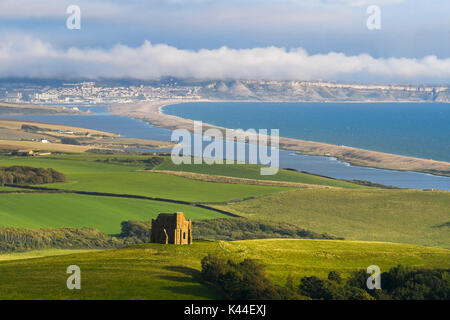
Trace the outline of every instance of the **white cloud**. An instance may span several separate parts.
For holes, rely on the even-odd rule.
[[[58,17],[65,16],[65,9],[70,5],[78,5],[85,11],[94,17],[107,17],[114,18],[119,15],[123,17],[130,13],[133,15],[141,15],[143,11],[148,14],[152,11],[162,12],[179,11],[185,11],[194,8],[198,10],[204,9],[209,10],[217,8],[233,8],[238,11],[242,9],[248,11],[262,7],[270,7],[272,10],[278,7],[288,7],[292,9],[308,7],[316,7],[323,9],[329,5],[338,6],[358,6],[378,4],[383,5],[398,4],[406,2],[406,0],[229,0],[225,1],[221,0],[148,0],[144,1],[138,0],[120,1],[98,0],[0,0],[0,17],[19,18],[31,18]]]
[[[360,6],[379,5],[390,5],[401,4],[405,2],[407,0],[326,0],[330,3],[332,3],[345,4],[351,6]]]
[[[186,27],[199,26],[203,28],[206,24],[217,27],[225,26],[242,27],[252,26],[257,27],[278,28],[287,26],[292,27],[318,26],[329,23],[342,27],[355,18],[354,14],[345,5],[335,6],[329,6],[321,0],[265,0],[241,0],[233,1],[211,0],[163,0],[141,1],[136,0],[117,2],[102,0],[7,0],[0,0],[0,17],[12,19],[59,19],[63,22],[68,15],[65,9],[70,5],[75,4],[80,7],[83,19],[105,23],[144,25],[152,26],[175,25]]]
[[[63,18],[68,16],[66,12],[67,7],[71,5],[79,5],[84,13],[91,18],[101,18],[116,19],[119,17],[124,17],[133,13],[132,7],[111,2],[99,0],[77,0],[79,1],[69,0],[0,0],[0,17],[7,18],[16,18],[20,19],[29,18]]]
[[[291,80],[338,79],[342,77],[348,79],[354,76],[360,79],[361,75],[366,79],[394,79],[404,81],[419,81],[423,79],[431,79],[442,82],[450,81],[450,58],[440,59],[434,56],[429,56],[419,59],[399,58],[377,59],[367,54],[349,56],[341,53],[332,52],[325,54],[310,55],[302,48],[291,50],[275,47],[244,49],[232,49],[225,47],[214,50],[201,49],[196,51],[184,50],[163,44],[152,44],[147,41],[138,47],[117,45],[110,49],[82,48],[73,47],[65,50],[55,48],[50,44],[29,36],[17,35],[4,38],[0,45],[0,77],[77,77],[96,78],[100,77],[115,78],[128,77],[142,79],[156,79],[163,76],[169,76],[185,78],[218,79],[258,79]]]

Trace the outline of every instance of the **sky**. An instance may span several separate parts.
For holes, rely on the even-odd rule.
[[[221,79],[324,80],[350,82],[388,82],[449,84],[450,77],[450,0],[205,0],[0,0],[0,77],[79,78],[121,78],[154,79],[167,76],[186,78]],[[69,5],[77,5],[81,11],[81,29],[68,30],[66,21],[70,15],[66,12]],[[370,30],[366,24],[371,14],[366,11],[372,4],[380,8],[380,29]]]

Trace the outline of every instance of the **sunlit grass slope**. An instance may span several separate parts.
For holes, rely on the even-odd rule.
[[[427,268],[450,268],[450,251],[444,249],[385,243],[318,240],[254,240],[231,242],[197,242],[192,245],[183,246],[150,244],[115,250],[33,259],[0,262],[0,299],[209,299],[220,298],[219,294],[198,281],[202,258],[209,253],[215,253],[240,259],[247,257],[257,259],[267,266],[268,276],[279,284],[284,284],[289,273],[296,279],[303,276],[314,275],[324,278],[330,270],[337,270],[346,278],[353,270],[365,269],[370,265],[376,264],[384,271],[398,264]],[[66,268],[74,264],[81,268],[81,290],[67,290],[66,285],[67,276]]]
[[[276,175],[261,175],[260,170],[263,166],[248,164],[217,164],[209,165],[204,163],[202,164],[185,164],[175,165],[169,159],[155,168],[155,169],[162,170],[166,170],[190,172],[197,173],[215,175],[235,177],[252,179],[294,182],[309,184],[347,188],[363,188],[365,187],[347,182],[294,171],[290,170],[280,169]]]
[[[450,237],[449,228],[444,224],[450,222],[450,192],[442,191],[398,190],[389,190],[375,189],[357,190],[303,189],[266,196],[261,198],[234,203],[224,206],[217,206],[243,216],[293,224],[318,232],[327,232],[346,239],[357,240],[398,242],[450,248]]]
[[[44,249],[42,250],[37,250],[22,252],[8,253],[4,253],[0,254],[0,261],[6,261],[19,260],[39,258],[50,256],[55,256],[73,254],[90,252],[94,252],[99,250],[91,249]]]
[[[120,225],[122,221],[128,220],[147,221],[157,217],[158,213],[164,212],[169,213],[182,211],[189,219],[201,219],[222,218],[226,216],[216,212],[192,206],[145,200],[91,196],[72,194],[54,194],[37,193],[33,194],[0,194],[0,226],[31,228],[89,227],[93,227],[109,234],[115,234],[120,233]]]
[[[83,160],[80,155],[76,161],[70,158],[53,159],[39,158],[12,158],[4,157],[0,158],[0,166],[22,165],[35,167],[52,168],[67,175],[67,183],[47,184],[45,187],[69,190],[126,194],[146,196],[196,202],[220,202],[259,196],[286,190],[286,188],[280,187],[248,185],[237,185],[222,183],[205,182],[159,173],[139,171],[145,169],[145,165],[138,165],[107,163],[92,161],[93,156],[85,155]]]

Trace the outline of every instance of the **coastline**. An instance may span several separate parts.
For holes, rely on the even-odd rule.
[[[103,131],[74,126],[37,121],[24,120],[11,118],[1,118],[0,114],[0,149],[13,150],[21,149],[44,150],[71,152],[85,152],[90,149],[162,149],[174,147],[175,143],[152,140],[129,138],[123,138],[117,133]],[[79,139],[81,135],[74,135],[73,132],[82,134],[81,138],[86,140],[82,144],[66,144],[59,141],[63,138]],[[30,132],[22,129],[23,125],[35,126],[38,130],[34,132]],[[70,131],[73,133],[65,133],[60,130]],[[41,140],[47,140],[47,143],[42,143]]]
[[[344,146],[340,146],[319,142],[289,138],[285,137],[279,137],[279,149],[299,152],[303,154],[317,156],[334,157],[340,160],[356,166],[369,167],[381,169],[418,172],[444,176],[450,176],[450,163],[448,162],[425,159],[392,154]],[[147,122],[157,127],[165,128],[170,130],[181,129],[185,129],[191,132],[193,131],[193,120],[183,118],[163,113],[163,107],[170,105],[191,102],[277,102],[275,101],[245,100],[246,101],[197,99],[198,100],[176,99],[134,104],[114,105],[108,107],[113,114],[139,119]],[[207,123],[203,123],[204,130],[212,128],[218,129],[224,132],[226,128],[212,125]]]

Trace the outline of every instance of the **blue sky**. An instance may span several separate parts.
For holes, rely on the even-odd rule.
[[[197,59],[188,59],[189,54],[207,50],[214,55],[222,47],[238,50],[275,47],[289,52],[300,49],[306,52],[305,61],[286,56],[286,63],[270,65],[261,60],[259,65],[255,64],[257,56],[238,55],[241,60],[244,56],[249,60],[247,64],[230,66],[238,68],[249,68],[248,72],[236,72],[236,76],[221,69],[216,74],[204,72],[197,73],[190,68],[173,76],[244,77],[296,78],[296,74],[281,70],[278,76],[275,71],[261,70],[264,64],[276,68],[289,69],[289,63],[296,63],[299,78],[322,78],[332,80],[426,82],[449,82],[450,74],[440,69],[449,67],[450,51],[450,1],[446,0],[238,0],[130,0],[126,1],[110,0],[0,0],[0,34],[9,44],[0,46],[0,53],[4,51],[4,57],[0,56],[0,76],[38,76],[49,77],[52,73],[56,76],[76,76],[127,76],[126,68],[132,68],[129,63],[118,66],[105,62],[119,44],[137,52],[147,42],[153,46],[166,45],[170,48],[181,50],[173,59],[180,60],[180,54],[185,63],[202,62]],[[310,57],[337,53],[350,57],[371,56],[372,62],[359,58],[348,62],[359,67],[327,72],[317,65],[318,72],[304,67],[311,62]],[[116,72],[109,73],[105,71],[83,73],[79,71],[80,64],[88,62],[92,64],[92,58],[73,57],[68,52],[70,48],[87,52],[94,49],[108,56],[105,61],[97,61],[106,68],[115,68]],[[143,64],[152,58],[155,64],[159,63],[157,72],[129,72],[129,76],[151,78],[170,74],[171,70],[164,71],[170,61],[160,61],[162,57],[154,57],[153,47],[143,54]],[[71,4],[79,5],[82,13],[81,30],[67,30],[65,23],[67,18],[66,9]],[[367,30],[367,6],[377,4],[381,9],[381,30]],[[22,55],[23,60],[28,59],[21,70],[13,70],[11,64],[19,61],[6,55],[29,50],[30,56]],[[392,68],[389,59],[395,59],[396,72],[374,72],[382,61],[382,68]],[[273,56],[264,55],[264,59],[280,59],[279,52]],[[229,61],[225,59],[211,64],[214,68]],[[40,53],[41,47],[47,48],[45,57]],[[400,65],[417,71],[400,70]],[[428,55],[437,59],[423,61]],[[26,68],[39,69],[33,73]],[[91,65],[86,70],[92,71]]]

